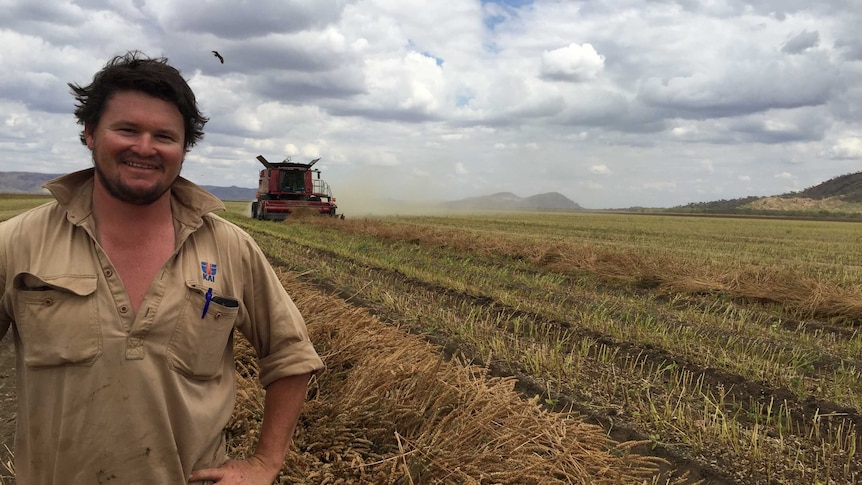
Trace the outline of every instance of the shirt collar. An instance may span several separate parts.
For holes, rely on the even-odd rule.
[[[90,168],[58,177],[47,182],[43,186],[48,189],[61,206],[66,208],[70,220],[78,225],[92,214],[92,203],[93,181],[95,174],[95,168]],[[171,188],[171,205],[173,216],[181,224],[193,227],[199,227],[205,214],[218,210],[225,210],[223,202],[192,182],[182,177],[178,177]]]

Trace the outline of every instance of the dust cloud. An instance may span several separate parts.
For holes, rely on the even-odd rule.
[[[345,214],[345,217],[384,216],[391,215],[428,215],[445,213],[450,212],[442,206],[442,201],[429,196],[426,189],[415,182],[410,188],[390,182],[391,177],[387,177],[385,170],[370,170],[359,176],[330,183],[332,193],[336,200],[339,214]]]

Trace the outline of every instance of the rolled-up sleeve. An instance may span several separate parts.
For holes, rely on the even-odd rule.
[[[323,369],[324,365],[309,338],[305,322],[297,307],[286,291],[260,249],[253,241],[249,240],[245,249],[243,265],[246,270],[244,280],[242,314],[237,323],[238,328],[248,340],[257,353],[260,370],[260,383],[265,387],[276,380],[286,377],[316,372]]]

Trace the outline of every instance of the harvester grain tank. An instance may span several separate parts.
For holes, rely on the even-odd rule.
[[[306,210],[324,215],[336,216],[337,206],[328,184],[320,178],[320,170],[312,168],[321,158],[314,159],[308,163],[296,163],[287,158],[282,162],[272,163],[259,154],[256,159],[265,167],[260,171],[259,184],[256,198],[251,207],[251,217],[259,219],[282,220],[298,210]]]

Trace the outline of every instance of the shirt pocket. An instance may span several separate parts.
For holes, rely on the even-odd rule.
[[[21,339],[24,362],[28,367],[45,367],[65,365],[92,365],[100,356],[102,349],[102,340],[98,318],[96,293],[97,275],[37,275],[29,273],[20,273],[14,277],[13,287],[16,294],[16,327]]]
[[[167,354],[168,365],[173,370],[193,379],[208,380],[220,376],[224,365],[225,353],[237,318],[239,302],[234,299],[213,293],[205,314],[204,309],[207,300],[205,288],[187,281],[186,300],[168,345]]]

